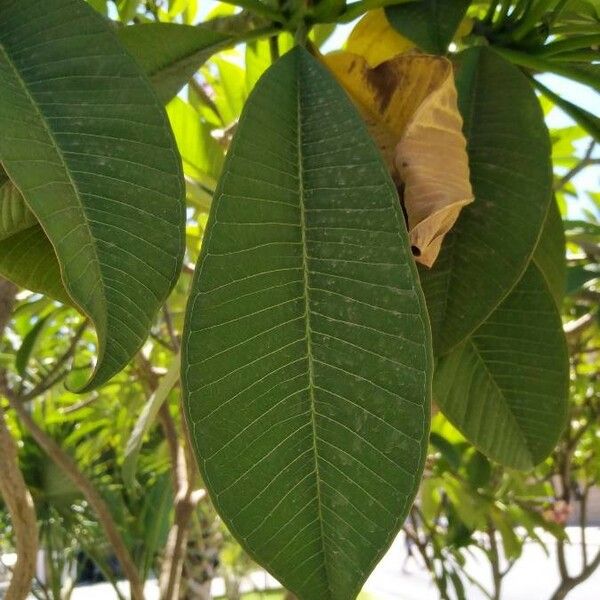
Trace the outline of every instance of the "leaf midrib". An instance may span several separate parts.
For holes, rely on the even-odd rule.
[[[90,244],[94,258],[94,263],[99,275],[97,280],[102,289],[100,296],[104,311],[105,316],[107,312],[107,308],[104,279],[101,274],[100,262],[92,233],[90,224],[81,201],[79,188],[74,180],[68,167],[63,153],[55,138],[54,134],[45,117],[40,109],[36,100],[32,95],[29,90],[17,67],[11,58],[4,44],[0,43],[0,50],[33,109],[37,115],[60,161],[68,180],[74,191],[75,200],[77,200],[88,236],[92,243]],[[26,195],[19,190],[32,211],[40,223],[40,224],[54,248],[54,245],[45,227],[36,213],[35,208],[31,206],[27,200]],[[77,306],[98,326],[96,316],[89,314],[88,308],[80,305],[80,303],[76,302]],[[61,272],[67,292],[70,290],[66,279],[66,275],[63,270],[63,265],[59,262]]]
[[[500,387],[481,354],[475,340],[476,335],[471,337],[469,341],[472,348],[497,393],[507,413],[515,431],[523,446],[526,451],[531,467],[535,464],[532,451],[528,441],[521,429],[516,417],[512,411],[512,408],[507,400],[503,391]]]
[[[303,287],[305,302],[305,334],[308,364],[309,390],[311,421],[313,440],[315,467],[317,505],[323,557],[323,564],[327,578],[327,588],[331,594],[329,571],[325,543],[325,534],[323,526],[322,495],[320,484],[319,459],[317,446],[316,409],[314,373],[314,361],[312,351],[312,340],[310,318],[309,273],[307,260],[308,254],[306,236],[306,222],[304,188],[304,175],[302,135],[302,109],[301,86],[301,68],[298,68],[296,81],[297,101],[297,136],[298,170],[300,217],[300,226],[302,241],[302,255]]]

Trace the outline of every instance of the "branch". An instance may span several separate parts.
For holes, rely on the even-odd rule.
[[[490,548],[489,556],[492,574],[493,586],[493,598],[498,599],[500,598],[500,594],[502,582],[502,576],[500,568],[500,558],[496,536],[496,532],[490,520],[488,524],[488,528],[487,532],[489,540]]]
[[[557,549],[561,551],[559,555],[559,567],[561,571],[561,575],[562,581],[549,600],[562,600],[567,597],[570,591],[589,578],[600,565],[600,551],[599,549],[594,558],[587,566],[583,568],[579,575],[575,577],[570,577],[564,574],[564,545],[562,540],[557,540]]]
[[[75,461],[50,437],[36,424],[22,403],[22,399],[15,395],[6,385],[4,374],[0,373],[0,389],[7,397],[11,407],[18,415],[20,420],[28,430],[37,443],[56,464],[60,467],[73,483],[82,493],[95,513],[127,578],[130,583],[132,600],[143,600],[143,585],[136,566],[127,548],[109,509],[105,501],[89,479],[80,471]]]
[[[17,562],[12,572],[12,576],[6,595],[6,600],[24,600],[28,595],[35,572],[38,542],[38,531],[35,507],[19,466],[17,446],[10,433],[6,424],[4,412],[0,405],[0,494],[3,498],[11,518],[16,540]],[[17,290],[16,286],[7,280],[0,278],[0,340],[10,319]]]
[[[580,172],[587,167],[597,162],[592,157],[595,146],[595,140],[592,140],[589,145],[584,155],[578,163],[556,182],[554,186],[554,191],[559,191],[564,187]]]
[[[162,561],[159,582],[160,598],[170,600],[178,598],[184,561],[186,553],[189,521],[197,505],[205,496],[204,490],[193,490],[196,477],[195,464],[189,449],[188,437],[183,438],[185,443],[181,443],[178,430],[166,404],[162,404],[158,414],[169,452],[172,469],[172,480],[174,491],[174,520],[169,532]],[[158,386],[159,380],[150,363],[142,353],[138,353],[138,362],[140,377],[148,391],[154,393]],[[173,331],[173,340],[177,336]]]
[[[589,327],[595,322],[595,315],[593,312],[589,312],[576,319],[570,321],[564,324],[563,327],[564,332],[567,337],[567,339],[571,340],[575,338]]]
[[[178,598],[187,544],[189,522],[199,502],[206,497],[205,491],[200,489],[194,490],[196,476],[195,463],[193,458],[190,454],[187,435],[184,439],[184,444],[179,443],[172,418],[165,405],[164,412],[161,416],[161,420],[172,455],[176,448],[176,457],[172,458],[175,481],[174,521],[168,535],[159,581],[160,597],[169,600]]]
[[[17,287],[11,282],[0,277],[0,337],[2,336],[6,327],[7,326],[12,314],[12,309],[17,291]]]
[[[32,498],[27,488],[18,464],[18,454],[17,447],[6,425],[4,413],[0,406],[0,492],[9,511],[16,538],[16,544],[17,562],[13,570],[9,587],[6,594],[6,600],[23,600],[28,596],[35,573],[38,542],[38,532],[35,508]]]

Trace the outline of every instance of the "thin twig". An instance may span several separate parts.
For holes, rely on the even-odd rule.
[[[20,395],[23,402],[26,402],[42,394],[51,388],[64,378],[68,372],[67,364],[70,359],[74,356],[77,345],[81,339],[88,325],[88,321],[86,318],[80,325],[73,336],[66,352],[55,362],[50,370],[38,384],[26,393]]]
[[[579,162],[555,183],[554,187],[554,191],[558,191],[562,189],[580,172],[587,167],[597,162],[592,157],[596,142],[592,139],[584,155]]]

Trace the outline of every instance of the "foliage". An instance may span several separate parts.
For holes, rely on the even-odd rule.
[[[577,192],[571,179],[595,161],[598,117],[555,94],[540,73],[558,74],[598,90],[599,11],[592,0],[417,2],[232,0],[200,18],[196,0],[47,0],[0,0],[0,275],[23,287],[0,350],[0,391],[6,399],[11,430],[22,446],[20,463],[34,498],[51,577],[33,587],[40,598],[69,595],[61,571],[81,569],[80,552],[90,557],[109,580],[129,577],[133,597],[142,598],[141,583],[155,570],[165,599],[198,592],[214,574],[214,556],[234,544],[216,525],[216,512],[245,550],[300,598],[353,599],[403,524],[444,597],[463,597],[468,578],[463,552],[477,546],[489,557],[497,598],[503,576],[520,554],[523,541],[513,532],[518,523],[540,544],[539,527],[553,533],[560,552],[566,543],[561,528],[543,515],[559,502],[582,503],[597,482],[597,292],[600,225],[595,195],[580,220],[569,219]],[[327,54],[323,44],[339,26],[363,15],[341,52],[339,32]],[[576,125],[548,132],[545,115],[556,104]],[[558,564],[564,594],[597,563],[587,556],[580,576]],[[431,402],[444,413],[435,417],[426,462]],[[593,138],[583,159],[573,149],[587,135]]]

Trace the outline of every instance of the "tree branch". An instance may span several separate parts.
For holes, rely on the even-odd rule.
[[[19,466],[17,446],[8,429],[5,418],[5,414],[0,404],[0,494],[3,498],[11,518],[16,540],[17,562],[12,572],[12,576],[6,595],[6,600],[24,600],[28,595],[35,572],[38,542],[38,531],[35,507]],[[7,280],[0,278],[0,340],[10,319],[17,290],[16,286]]]
[[[595,163],[594,159],[592,157],[596,142],[592,139],[584,155],[578,163],[556,182],[554,186],[554,191],[559,191],[564,187],[580,172],[587,167]]]
[[[188,447],[188,438],[184,436],[184,444],[180,440],[180,435],[166,403],[161,406],[158,415],[169,452],[172,469],[172,478],[174,493],[174,520],[169,532],[162,561],[159,582],[160,598],[164,600],[176,600],[179,596],[180,585],[187,545],[189,521],[197,505],[205,496],[204,490],[194,490],[196,475],[195,464]],[[150,363],[143,354],[138,353],[138,363],[140,376],[149,393],[156,391],[159,380]],[[175,342],[177,338],[173,330],[171,337]]]
[[[134,562],[105,501],[89,479],[82,473],[74,460],[50,437],[37,425],[28,412],[19,397],[14,394],[7,388],[4,374],[0,373],[0,388],[7,397],[11,406],[37,443],[46,453],[62,470],[82,493],[95,513],[118,560],[126,577],[130,582],[132,600],[143,600],[143,584],[140,578],[138,570]]]
[[[17,447],[6,425],[4,412],[0,406],[0,492],[9,511],[16,538],[16,544],[17,562],[13,570],[9,587],[6,594],[6,600],[23,600],[28,596],[35,573],[38,542],[38,532],[36,514],[34,504],[19,467]]]

